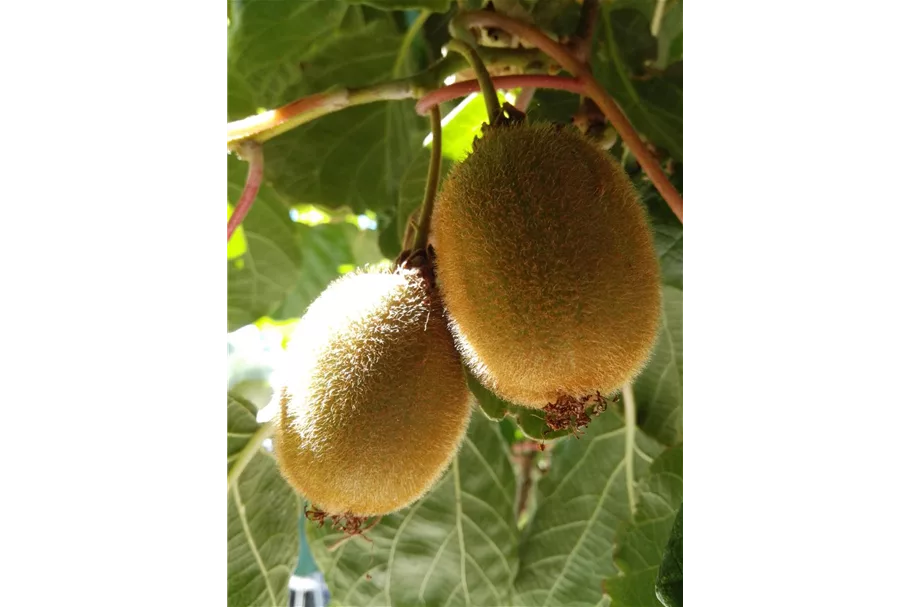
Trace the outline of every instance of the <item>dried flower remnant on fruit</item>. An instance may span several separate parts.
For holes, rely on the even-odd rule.
[[[596,391],[595,395],[591,395],[580,398],[576,398],[564,395],[558,398],[555,403],[550,403],[544,407],[545,421],[551,431],[570,430],[574,436],[579,437],[578,431],[584,429],[591,421],[591,416],[597,416],[606,410],[606,403],[600,392]],[[592,407],[590,412],[586,411],[590,405]]]

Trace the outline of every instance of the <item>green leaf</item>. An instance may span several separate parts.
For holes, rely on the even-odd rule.
[[[631,74],[642,74],[647,62],[652,62],[657,58],[658,50],[658,40],[652,36],[650,29],[651,16],[645,17],[639,10],[618,8],[614,6],[609,11],[609,22],[614,40],[617,46],[617,57]]]
[[[384,10],[398,10],[421,9],[439,13],[444,13],[449,10],[452,0],[346,0],[352,4],[366,4]]]
[[[656,596],[665,607],[682,607],[683,603],[683,526],[682,503],[681,503],[660,565],[656,583]]]
[[[662,18],[661,27],[658,34],[658,57],[656,63],[656,67],[663,69],[670,65],[683,59],[683,28],[682,1],[679,1],[669,8]]]
[[[649,180],[643,178],[640,182],[639,189],[641,193],[643,203],[648,210],[654,236],[655,246],[661,265],[663,283],[679,289],[683,289],[683,229],[682,224]],[[677,174],[671,178],[675,185],[682,194],[682,166]]]
[[[557,443],[553,452],[551,470],[539,482],[537,488],[537,509],[524,534],[520,546],[521,565],[515,584],[517,595],[516,604],[521,606],[594,605],[602,600],[602,579],[617,572],[613,562],[607,557],[613,544],[614,534],[621,522],[629,518],[633,484],[646,470],[651,459],[660,450],[656,443],[625,423],[613,410],[608,409],[592,421],[580,439],[566,438]]]
[[[233,5],[234,19],[229,30],[229,118],[238,119],[255,113],[260,108],[273,108],[302,97],[340,86],[362,86],[389,79],[395,65],[406,74],[415,70],[413,49],[404,47],[403,38],[391,16],[379,12],[382,18],[366,20],[359,9],[338,0],[317,0],[303,3],[250,0]],[[413,101],[381,102],[347,109],[319,118],[265,143],[265,178],[289,204],[315,204],[331,208],[348,206],[358,212],[382,209],[396,203],[398,182],[418,147],[422,132]]]
[[[466,368],[465,372],[468,385],[484,415],[493,421],[498,421],[510,416],[518,427],[527,438],[540,441],[547,440],[554,440],[570,434],[569,430],[552,431],[547,425],[545,413],[540,410],[521,406],[502,399],[488,389]]]
[[[299,541],[297,522],[300,515],[299,499],[280,475],[274,460],[262,447],[264,432],[262,426],[255,421],[256,407],[251,403],[228,393],[228,462],[229,466],[228,507],[228,605],[237,607],[286,605],[288,601],[288,583],[298,557]]]
[[[683,396],[682,390],[683,372],[683,350],[682,291],[666,285],[663,289],[663,308],[658,340],[649,363],[634,383],[634,393],[639,414],[639,426],[646,433],[667,445],[673,445],[683,440],[682,418]]]
[[[578,110],[580,103],[578,95],[566,91],[545,89],[537,89],[527,110],[527,117],[530,122],[550,122],[564,124],[570,123],[572,117]]]
[[[580,15],[580,3],[576,0],[525,0],[530,15],[537,26],[549,32],[562,36],[574,34]]]
[[[645,61],[653,57],[657,50],[648,28],[647,19],[634,9],[601,10],[602,17],[597,38],[603,41],[592,55],[593,72],[598,80],[621,107],[633,126],[653,144],[666,150],[676,160],[683,161],[683,121],[682,80],[680,75],[669,70],[664,74],[643,75]]]
[[[402,242],[399,233],[399,227],[397,223],[398,214],[391,211],[393,210],[388,210],[380,216],[379,225],[378,229],[379,235],[378,241],[381,253],[388,259],[395,259],[401,251],[402,247]]]
[[[475,412],[467,437],[454,463],[431,492],[410,507],[385,517],[367,534],[372,543],[359,538],[349,540],[332,553],[326,548],[343,538],[341,533],[307,522],[308,543],[327,580],[335,605],[511,605],[510,587],[518,565],[517,554],[518,534],[514,512],[516,488],[514,475],[506,445],[496,425]],[[402,471],[390,470],[391,475]]]
[[[235,330],[273,312],[282,302],[297,282],[301,274],[301,259],[300,244],[294,223],[290,218],[288,210],[272,188],[264,183],[243,223],[247,249],[242,255],[227,262],[228,282],[228,331]],[[245,183],[247,171],[246,164],[230,154],[228,158],[228,198],[234,200],[238,199]]]
[[[655,589],[657,575],[678,509],[682,505],[683,483],[683,452],[681,444],[667,450],[656,459],[637,488],[637,506],[633,521],[622,526],[617,534],[614,559],[621,573],[607,578],[605,585],[613,607],[661,607]]]
[[[513,405],[501,399],[493,393],[486,389],[474,375],[468,369],[464,369],[465,374],[468,386],[472,394],[475,398],[481,411],[486,417],[492,421],[499,421],[505,418]]]
[[[400,184],[397,214],[398,234],[398,241],[400,244],[404,236],[408,220],[412,213],[422,206],[431,156],[429,150],[424,149],[417,154],[403,176]],[[442,158],[439,186],[441,186],[453,164],[446,158]],[[444,133],[443,141],[447,140]]]
[[[232,0],[231,5],[231,24],[228,30],[228,120],[236,120],[256,113],[257,107],[272,108],[291,100],[286,95],[289,88],[300,81],[302,77],[299,65],[326,41],[332,39],[348,9],[347,4],[336,0],[310,0],[303,2],[264,0]]]
[[[377,247],[375,231],[361,230],[349,223],[310,225],[296,224],[296,229],[301,243],[300,248],[304,269],[299,279],[282,304],[272,316],[277,320],[300,318],[305,313],[307,308],[325,289],[334,280],[343,274],[340,270],[345,266],[356,267],[380,261],[382,257]]]
[[[314,204],[331,208],[347,206],[357,213],[367,210],[380,211],[397,203],[399,182],[417,151],[426,132],[425,124],[415,113],[413,100],[381,101],[342,110],[307,123],[277,137],[266,144],[265,174],[275,188],[294,204]],[[390,29],[386,22],[373,21],[360,31],[338,33],[300,66],[302,80],[284,92],[283,103],[336,86],[361,86],[390,79],[393,67],[403,49],[403,37]]]
[[[441,150],[444,158],[457,162],[462,162],[472,150],[475,138],[480,138],[482,125],[488,122],[487,108],[482,94],[476,93],[468,97],[454,109],[451,114],[444,117],[447,121],[442,128],[442,143]],[[502,92],[498,90],[497,95],[501,105],[506,99]]]
[[[546,424],[546,415],[542,410],[519,406],[520,405],[510,404],[510,412],[514,417],[518,426],[528,438],[540,441],[547,440],[554,440],[571,434],[570,429],[554,431]]]

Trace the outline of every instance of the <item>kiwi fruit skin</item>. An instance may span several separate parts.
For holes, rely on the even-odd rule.
[[[435,204],[431,240],[436,252],[436,274],[457,345],[470,369],[487,387],[506,400],[532,408],[542,408],[564,396],[579,398],[615,392],[638,374],[647,362],[656,338],[661,312],[660,269],[647,216],[632,182],[619,164],[576,130],[550,124],[522,124],[489,128],[466,160],[452,169]]]
[[[428,491],[448,466],[464,436],[470,416],[471,402],[459,356],[447,327],[439,297],[429,291],[419,271],[399,268],[393,271],[387,269],[357,270],[334,281],[310,307],[288,343],[288,362],[281,379],[279,423],[276,432],[276,455],[282,473],[293,487],[326,513],[368,516],[387,514],[405,507]]]

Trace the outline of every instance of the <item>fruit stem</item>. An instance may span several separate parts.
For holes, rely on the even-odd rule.
[[[676,216],[683,222],[683,204],[682,197],[664,173],[657,159],[652,155],[622,111],[603,89],[585,65],[577,59],[569,49],[549,37],[538,28],[496,12],[484,10],[461,13],[452,19],[458,27],[478,26],[499,28],[536,46],[559,63],[565,69],[572,74],[584,85],[586,94],[598,105],[637,159],[643,169]]]
[[[563,90],[580,94],[584,93],[586,89],[578,79],[565,77],[546,75],[512,75],[492,78],[495,88],[502,90],[527,87],[554,89]],[[431,91],[419,100],[416,105],[417,114],[425,115],[432,106],[481,90],[481,84],[476,80],[460,82]]]
[[[457,39],[453,39],[447,45],[448,49],[459,53],[464,56],[471,66],[475,73],[485,100],[488,115],[489,125],[494,125],[496,120],[500,113],[500,107],[498,97],[489,73],[477,52],[471,45],[463,40]]]
[[[228,220],[228,229],[227,236],[229,242],[236,229],[242,222],[252,206],[255,200],[263,178],[264,158],[261,144],[254,141],[245,141],[235,150],[238,156],[249,163],[248,172],[246,182],[240,198],[232,214]]]
[[[257,453],[263,441],[267,438],[271,437],[274,432],[275,428],[273,423],[270,421],[262,424],[250,438],[248,442],[237,455],[234,464],[229,468],[227,477],[228,481],[228,491],[235,484],[245,468]]]
[[[435,105],[430,110],[430,117],[432,137],[431,157],[419,224],[416,231],[414,243],[412,250],[417,251],[425,248],[428,242],[431,218],[439,182],[442,154],[442,136],[441,115],[439,106]]]

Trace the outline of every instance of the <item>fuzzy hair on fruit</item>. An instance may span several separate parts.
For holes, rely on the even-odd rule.
[[[451,462],[465,434],[472,406],[460,360],[437,297],[428,290],[424,279],[416,269],[362,269],[343,276],[330,285],[309,308],[288,343],[288,364],[281,376],[279,424],[276,433],[276,454],[282,473],[292,486],[327,513],[366,516],[388,514],[409,505],[430,489]]]
[[[505,399],[531,408],[542,408],[562,397],[579,398],[611,394],[635,377],[646,364],[656,338],[661,312],[660,270],[646,213],[628,176],[620,165],[575,129],[524,123],[487,129],[472,153],[450,172],[434,208],[431,240],[436,252],[436,276],[458,346],[471,370],[487,387]]]

